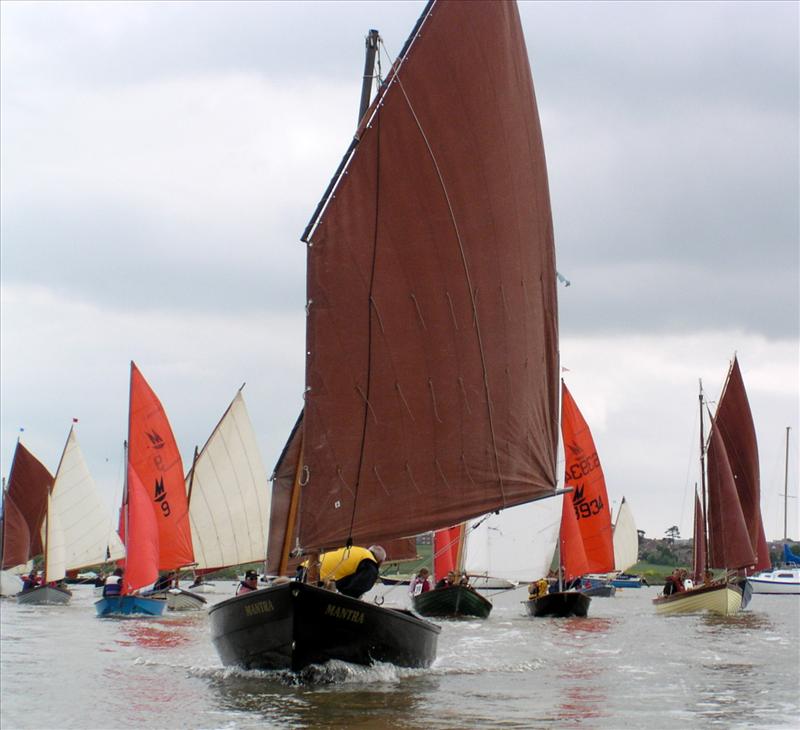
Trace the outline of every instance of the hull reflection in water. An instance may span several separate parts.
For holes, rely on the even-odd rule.
[[[742,589],[734,584],[704,586],[665,596],[660,596],[652,600],[657,614],[673,614],[694,613],[707,611],[721,615],[730,615],[739,611],[742,606]]]
[[[323,589],[296,582],[290,582],[237,596],[212,606],[209,611],[212,640],[224,664],[251,669],[290,669],[297,671],[311,664],[321,664],[333,659],[365,665],[383,661],[403,667],[428,667],[435,658],[439,627],[400,609],[385,608]]]

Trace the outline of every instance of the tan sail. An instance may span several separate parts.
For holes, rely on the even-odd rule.
[[[264,560],[270,511],[270,495],[267,476],[243,396],[239,391],[197,457],[186,481],[189,498],[189,515],[195,560],[197,569],[210,569]]]

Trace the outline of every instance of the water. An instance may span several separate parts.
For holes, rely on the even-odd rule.
[[[692,616],[656,616],[650,601],[658,589],[627,589],[611,599],[593,598],[588,619],[535,619],[524,616],[521,590],[493,595],[494,610],[488,621],[444,621],[436,664],[429,670],[404,670],[384,665],[366,669],[336,662],[298,677],[285,672],[247,672],[223,668],[211,643],[205,613],[169,615],[158,619],[96,619],[91,587],[78,586],[71,605],[64,607],[25,607],[5,599],[0,607],[0,726],[5,730],[28,728],[192,728],[236,730],[254,728],[454,728],[477,727],[530,728],[676,728],[797,727],[800,723],[800,596],[754,596],[748,610],[734,617]],[[403,587],[381,588],[390,603],[407,601]],[[233,586],[219,582],[219,594],[206,596],[212,601],[230,597]]]

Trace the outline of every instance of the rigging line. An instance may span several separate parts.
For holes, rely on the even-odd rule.
[[[380,207],[380,162],[381,120],[382,116],[379,110],[374,117],[376,144],[375,209],[371,267],[369,285],[369,295],[367,299],[368,315],[368,320],[366,389],[359,454],[353,493],[353,504],[348,534],[347,544],[352,546],[352,536],[358,500],[358,496],[364,459],[365,445],[370,405],[372,360],[373,350],[372,345],[373,325],[372,306],[377,254],[379,217]]]
[[[484,345],[482,340],[475,293],[472,284],[462,238],[443,176],[435,155],[412,104],[406,92],[398,69],[395,74],[394,79],[401,91],[430,156],[445,199],[456,238],[466,281],[468,287],[477,336],[477,341],[480,354],[484,385],[495,466],[504,507],[506,499],[503,477],[500,468],[499,456],[492,409]]]

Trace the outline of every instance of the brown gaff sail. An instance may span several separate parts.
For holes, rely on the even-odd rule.
[[[42,553],[44,548],[41,537],[41,529],[46,511],[48,496],[53,484],[54,478],[48,470],[22,443],[17,441],[7,485],[7,496],[16,508],[18,515],[24,520],[25,528],[14,517],[13,508],[9,515],[8,525],[4,525],[4,542],[3,567],[12,567],[26,562],[31,558]],[[22,549],[20,542],[26,540],[25,531],[27,531],[28,553],[19,563],[10,563],[5,551],[11,541],[18,543],[17,551]]]
[[[23,565],[31,558],[31,536],[29,528],[24,516],[9,495],[6,495],[3,502],[2,531],[2,563],[0,569],[4,570]]]
[[[544,150],[526,48],[516,5],[510,2],[461,3],[444,0],[430,5],[360,126],[357,141],[305,239],[308,244],[306,401],[303,419],[303,482],[299,510],[299,539],[304,548],[336,547],[350,539],[359,543],[418,534],[545,495],[555,490],[558,425],[558,346],[553,233]]]
[[[699,496],[695,491],[694,523],[693,530],[693,580],[697,583],[704,582],[707,562],[707,557],[704,516]]]
[[[753,419],[738,360],[735,355],[715,415],[716,427],[721,435],[733,474],[736,489],[752,547],[757,554],[756,570],[768,569],[771,565],[768,548],[765,537],[760,506],[760,477],[758,447]]]
[[[708,501],[707,508],[708,530],[708,555],[710,567],[734,570],[753,567],[757,559],[756,553],[752,546],[737,492],[734,476],[722,437],[714,420],[712,422],[707,453],[707,483]]]

